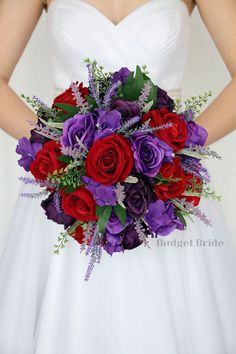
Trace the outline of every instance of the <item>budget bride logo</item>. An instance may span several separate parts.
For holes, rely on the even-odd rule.
[[[163,248],[174,247],[180,249],[189,247],[214,248],[219,248],[224,246],[224,241],[215,239],[199,239],[201,238],[191,239],[180,240],[174,239],[168,240],[161,238],[157,238],[157,247],[165,247]]]

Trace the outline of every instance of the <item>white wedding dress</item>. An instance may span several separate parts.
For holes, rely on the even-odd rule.
[[[0,267],[0,354],[236,354],[236,253],[219,205],[215,202],[202,201],[200,207],[212,219],[213,227],[207,227],[196,219],[194,224],[190,222],[186,232],[177,231],[161,240],[173,242],[169,247],[157,243],[157,239],[149,239],[150,249],[143,246],[110,256],[104,251],[100,264],[96,264],[89,282],[83,281],[89,258],[80,253],[79,244],[71,237],[60,255],[53,254],[53,247],[63,227],[47,220],[39,200],[18,198]],[[147,65],[151,78],[162,87],[174,95],[180,91],[187,58],[190,30],[188,9],[181,0],[151,0],[140,6],[119,23],[115,25],[90,4],[80,0],[54,0],[50,6],[47,17],[48,32],[53,54],[55,85],[58,91],[68,87],[72,79],[87,82],[87,69],[83,62],[85,58],[95,59],[110,72],[126,66],[133,70],[136,65]],[[174,241],[192,240],[192,245],[176,248]],[[40,189],[23,185],[21,191],[34,192]],[[196,241],[207,240],[209,244],[202,247]],[[221,247],[212,245],[213,240],[222,241]]]

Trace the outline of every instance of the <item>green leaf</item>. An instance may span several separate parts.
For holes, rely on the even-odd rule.
[[[178,217],[185,227],[187,226],[187,223],[182,213],[180,212],[182,211],[176,210],[175,209],[175,213],[177,217]]]
[[[68,156],[57,156],[57,159],[60,161],[64,162],[68,164],[73,160],[73,158]]]
[[[64,193],[67,194],[69,194],[73,192],[78,188],[76,187],[71,186],[73,185],[69,185],[64,189]]]
[[[96,205],[96,214],[98,217],[102,214],[104,207],[105,206],[102,206]]]
[[[158,86],[154,84],[150,79],[149,82],[151,86],[151,88],[150,93],[148,97],[148,101],[153,101],[153,105],[157,104],[156,103],[157,97]],[[152,106],[151,107],[152,109]]]
[[[91,107],[92,105],[92,109],[93,108],[97,107],[97,104],[93,97],[91,95],[87,95],[86,97],[86,101],[88,102]]]
[[[131,73],[125,83],[122,89],[122,94],[124,99],[129,100],[137,100],[143,87],[144,81],[144,77],[143,79],[144,74],[142,73],[141,69],[137,64],[136,69],[135,78],[134,76],[134,72]]]
[[[56,103],[55,106],[62,109],[72,116],[73,116],[79,112],[80,108],[76,106],[65,103]]]
[[[103,234],[105,230],[107,223],[111,215],[112,211],[112,206],[107,206],[99,207],[101,206],[96,206],[96,211],[98,218],[99,216],[98,223],[99,232]]]
[[[122,225],[125,225],[126,221],[126,209],[122,208],[119,204],[117,205],[116,205],[114,209],[115,209],[115,212],[120,221]]]
[[[153,100],[150,101],[143,107],[142,112],[145,113],[149,111],[153,105]]]

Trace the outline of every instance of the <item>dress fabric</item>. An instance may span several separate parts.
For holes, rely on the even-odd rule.
[[[115,253],[111,256],[104,251],[100,264],[96,264],[89,282],[83,281],[89,258],[80,252],[79,244],[71,237],[60,255],[53,254],[53,247],[63,227],[47,219],[40,205],[41,199],[26,199],[18,197],[0,266],[0,354],[236,354],[236,254],[234,243],[224,220],[220,204],[209,200],[200,202],[200,208],[212,219],[213,227],[207,227],[195,218],[195,223],[189,222],[185,232],[176,231],[167,237],[149,239],[150,248],[142,246],[123,253]],[[86,58],[95,59],[109,71],[117,70],[124,65],[134,70],[136,64],[147,65],[150,77],[165,90],[180,89],[186,64],[190,37],[189,13],[186,6],[181,0],[150,0],[141,5],[116,26],[92,5],[80,0],[54,0],[50,5],[47,16],[48,32],[53,62],[55,87],[64,89],[74,80],[87,82],[87,67],[82,61]],[[38,192],[39,187],[22,185],[21,192]],[[189,242],[184,247],[180,247],[184,241]]]

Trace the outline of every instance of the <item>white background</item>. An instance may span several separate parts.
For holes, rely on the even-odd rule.
[[[229,81],[230,77],[226,68],[215,46],[202,21],[196,8],[191,18],[192,36],[189,58],[189,61],[185,76],[183,97],[200,94],[207,90],[212,90],[214,99]],[[22,93],[31,96],[35,94],[48,103],[52,100],[53,85],[50,64],[48,53],[48,48],[46,28],[46,14],[44,12],[21,59],[14,72],[10,84],[19,96]],[[24,170],[17,166],[18,155],[15,152],[16,141],[10,137],[4,132],[0,132],[0,226],[0,251],[2,250],[7,236],[7,231],[13,215],[13,210],[19,190],[20,182],[17,177],[23,175]],[[236,169],[235,154],[236,142],[235,140],[236,134],[235,131],[212,146],[213,149],[223,156],[223,160],[210,160],[209,167],[212,176],[216,191],[223,196],[222,204],[227,222],[231,231],[236,235],[236,219],[234,213],[235,209],[236,183]]]

